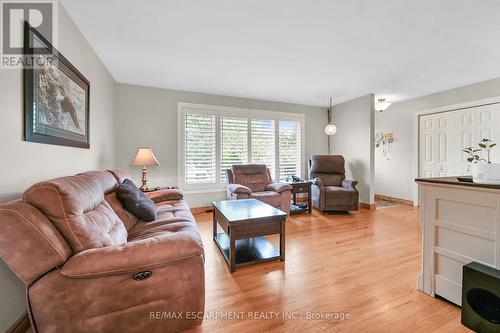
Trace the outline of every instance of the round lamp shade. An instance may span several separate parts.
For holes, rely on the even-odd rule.
[[[337,131],[337,127],[333,124],[332,123],[328,124],[325,128],[325,133],[330,136],[333,135],[335,135]]]

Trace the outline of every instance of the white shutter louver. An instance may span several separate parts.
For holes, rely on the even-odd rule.
[[[203,183],[216,183],[216,117],[212,115],[194,114],[185,114],[185,129],[184,133],[185,147],[185,180],[186,184]]]
[[[301,173],[301,168],[300,133],[301,129],[300,126],[300,122],[290,121],[279,121],[279,177],[280,181],[286,181],[289,176],[295,175],[300,177]]]
[[[243,118],[229,117],[223,116],[221,119],[221,179],[226,181],[226,169],[230,169],[232,165],[235,165],[248,163],[248,118]]]
[[[275,176],[275,126],[275,120],[265,120],[251,119],[251,159],[252,163],[261,164],[266,164],[270,171],[272,178],[276,177]]]

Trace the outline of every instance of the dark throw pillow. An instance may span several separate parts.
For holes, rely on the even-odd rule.
[[[141,220],[148,222],[156,220],[157,216],[157,208],[154,202],[143,193],[139,189],[130,179],[125,179],[122,184],[120,184],[116,190],[117,196],[127,210]]]

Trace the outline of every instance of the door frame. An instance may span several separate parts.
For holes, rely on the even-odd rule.
[[[458,111],[460,110],[484,106],[496,104],[500,104],[500,96],[487,98],[454,104],[433,108],[415,112],[413,115],[413,145],[412,143],[413,150],[412,154],[413,158],[413,179],[419,178],[420,170],[420,117],[422,116],[441,113]],[[418,185],[413,181],[413,200],[414,206],[419,206],[419,196]]]

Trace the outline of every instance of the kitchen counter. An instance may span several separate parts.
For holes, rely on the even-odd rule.
[[[458,305],[461,305],[462,293],[462,266],[471,262],[477,262],[498,269],[500,268],[500,186],[479,184],[458,181],[456,177],[416,179],[419,186],[419,220],[422,232],[422,272],[417,278],[417,285],[418,289],[432,296],[439,295]]]
[[[494,189],[500,190],[500,185],[493,185],[481,184],[470,182],[459,181],[456,177],[438,177],[436,178],[422,178],[416,179],[414,180],[418,183],[444,184],[449,185],[465,186],[481,188]],[[468,177],[466,178],[472,179],[472,177]]]

